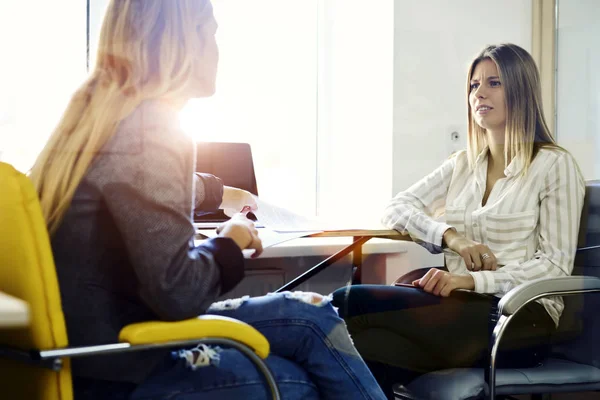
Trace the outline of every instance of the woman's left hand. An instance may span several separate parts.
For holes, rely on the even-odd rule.
[[[474,290],[474,280],[471,275],[456,275],[436,268],[432,268],[421,278],[412,282],[414,286],[421,288],[425,291],[438,296],[446,297],[450,296],[451,292],[456,289],[461,289]]]
[[[238,213],[246,214],[247,212],[257,210],[257,204],[255,198],[250,192],[237,188],[228,186],[224,186],[221,207],[226,215],[230,217]]]

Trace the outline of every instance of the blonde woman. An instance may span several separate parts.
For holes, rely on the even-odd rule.
[[[474,59],[468,72],[467,89],[469,132],[467,150],[454,155],[433,172],[394,198],[385,211],[382,222],[389,227],[410,234],[412,238],[433,253],[445,252],[445,267],[418,271],[402,279],[408,286],[361,286],[338,290],[334,295],[334,302],[346,320],[355,344],[388,394],[393,383],[405,383],[425,372],[447,368],[480,365],[488,348],[488,319],[490,311],[504,294],[521,283],[538,278],[570,275],[572,271],[585,185],[575,160],[568,152],[556,145],[543,116],[538,72],[531,55],[513,43],[487,47]],[[499,362],[516,366],[534,365],[542,359],[548,337],[558,325],[563,306],[561,298],[549,298],[530,304],[510,323]],[[454,293],[455,289],[465,289],[475,293]],[[444,214],[445,222],[437,220]]]
[[[254,225],[240,214],[219,228],[220,236],[194,247],[193,209],[256,207],[250,195],[232,188],[224,188],[217,178],[207,175],[194,175],[195,153],[194,142],[177,127],[177,112],[189,98],[213,95],[218,61],[215,34],[217,27],[209,0],[111,0],[103,23],[96,65],[89,78],[75,94],[59,124],[31,171],[50,232],[70,344],[74,346],[113,343],[124,325],[147,320],[183,320],[206,312],[233,317],[252,324],[270,340],[272,355],[266,360],[279,383],[283,399],[381,399],[385,397],[349,339],[345,326],[325,297],[308,293],[289,293],[212,304],[217,297],[233,288],[244,276],[243,249],[263,250]],[[80,399],[223,399],[227,398],[264,399],[269,396],[256,369],[236,351],[225,349],[195,348],[177,352],[151,351],[73,360],[75,398]]]

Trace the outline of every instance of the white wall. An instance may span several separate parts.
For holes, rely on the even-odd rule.
[[[586,179],[600,179],[600,88],[600,0],[559,0],[558,5],[557,84],[557,135],[559,143],[571,151],[577,160]]]
[[[393,167],[393,194],[405,189],[438,166],[455,150],[466,147],[466,96],[465,92],[467,68],[474,55],[486,45],[512,41],[531,52],[532,12],[531,0],[504,0],[500,2],[493,0],[395,0],[394,74]],[[450,134],[456,130],[460,136],[458,143],[451,142]]]

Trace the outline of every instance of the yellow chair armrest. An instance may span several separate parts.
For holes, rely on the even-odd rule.
[[[119,341],[137,345],[209,338],[224,338],[236,341],[252,348],[257,355],[264,359],[269,355],[270,347],[269,342],[261,333],[251,326],[243,322],[227,317],[212,315],[203,315],[197,318],[182,321],[172,322],[152,321],[133,324],[124,327],[119,334]]]

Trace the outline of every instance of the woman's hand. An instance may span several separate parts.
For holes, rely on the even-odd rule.
[[[463,259],[466,265],[467,269],[472,271],[487,270],[495,271],[497,268],[497,259],[488,246],[476,242],[468,239],[458,233],[453,229],[447,229],[443,235],[443,240],[448,248],[459,254]]]
[[[255,198],[250,192],[237,188],[224,185],[222,202],[220,208],[223,209],[225,214],[230,217],[237,213],[241,212],[245,213],[256,210],[257,206]]]
[[[231,238],[242,250],[247,249],[254,249],[253,258],[257,257],[262,253],[263,249],[261,240],[258,235],[258,232],[253,222],[247,218],[244,214],[235,214],[230,220],[222,224],[217,229],[218,236]]]
[[[469,275],[455,275],[439,269],[432,268],[421,278],[412,282],[415,287],[419,287],[428,292],[438,296],[448,297],[454,289],[462,289],[473,290],[475,286],[473,278]]]

